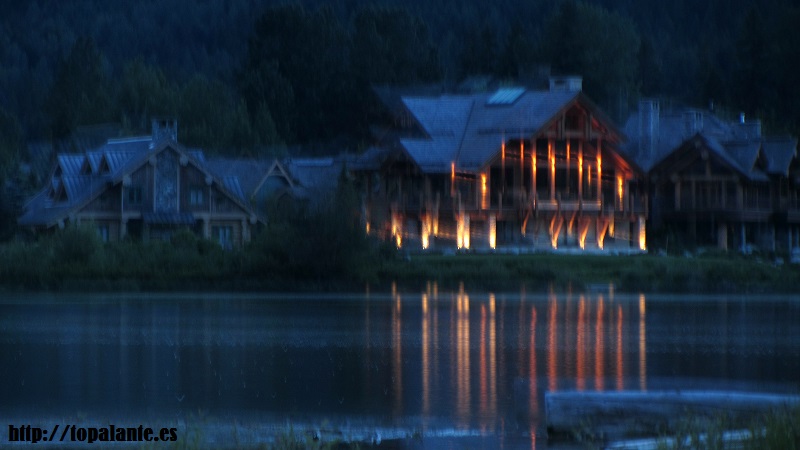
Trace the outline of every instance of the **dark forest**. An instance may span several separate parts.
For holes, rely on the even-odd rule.
[[[770,133],[798,133],[800,120],[800,71],[793,67],[800,59],[800,36],[793,30],[800,19],[800,8],[785,0],[731,0],[644,2],[630,0],[564,1],[398,1],[368,2],[348,0],[302,2],[146,0],[125,2],[41,0],[0,4],[0,172],[7,181],[30,156],[27,150],[31,142],[61,143],[82,126],[113,123],[120,134],[146,133],[152,116],[169,115],[179,119],[181,142],[214,153],[239,156],[312,155],[362,151],[370,143],[369,126],[379,120],[382,111],[372,91],[374,85],[456,87],[465,80],[488,76],[501,83],[524,83],[544,73],[583,75],[585,92],[621,124],[641,97],[659,97],[665,102],[713,109],[719,115],[733,117],[742,112],[761,121]],[[6,211],[13,195],[6,181],[1,200]]]

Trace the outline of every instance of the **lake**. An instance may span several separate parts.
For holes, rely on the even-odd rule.
[[[666,296],[618,294],[607,288],[587,293],[555,293],[439,291],[434,283],[421,292],[361,293],[349,295],[109,294],[101,295],[7,294],[0,302],[0,417],[10,424],[25,420],[36,426],[51,427],[58,422],[84,425],[117,423],[159,427],[177,423],[179,440],[193,438],[201,446],[247,445],[266,440],[283,431],[385,442],[402,437],[393,448],[496,448],[545,448],[543,397],[546,391],[569,390],[604,391],[702,388],[796,393],[800,388],[800,303],[797,298],[770,296]]]

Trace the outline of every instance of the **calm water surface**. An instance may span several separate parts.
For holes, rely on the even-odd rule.
[[[614,292],[536,295],[517,293],[441,292],[433,284],[423,293],[290,296],[203,295],[66,295],[10,296],[0,301],[0,419],[69,417],[88,421],[131,420],[148,424],[148,419],[242,424],[242,429],[279,428],[303,424],[389,438],[394,433],[422,436],[401,445],[409,448],[458,447],[465,441],[473,448],[544,448],[544,392],[566,390],[598,391],[714,388],[796,393],[800,388],[800,301],[791,298],[750,296],[732,297],[621,295]]]

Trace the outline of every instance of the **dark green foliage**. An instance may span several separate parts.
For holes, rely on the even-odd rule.
[[[543,57],[552,64],[553,70],[558,73],[583,75],[584,87],[591,97],[601,104],[618,120],[624,120],[626,111],[625,104],[636,95],[638,57],[640,46],[639,36],[633,21],[620,15],[590,4],[567,0],[562,2],[558,9],[548,18],[544,27],[544,37],[540,43]]]
[[[180,90],[176,111],[180,125],[180,141],[190,146],[202,146],[209,150],[236,154],[238,150],[251,148],[260,143],[254,134],[244,101],[219,80],[211,80],[199,75],[190,79]]]
[[[55,260],[63,263],[64,265],[85,266],[89,263],[91,258],[101,249],[102,243],[98,234],[94,228],[89,225],[82,226],[69,226],[57,236],[53,238],[54,256]]]
[[[103,59],[92,38],[80,36],[75,42],[67,58],[60,63],[56,78],[47,100],[46,106],[51,122],[51,133],[54,138],[64,138],[78,126],[107,122],[112,116],[112,104],[108,81]]]
[[[248,110],[254,115],[263,105],[272,106],[276,104],[287,108],[286,114],[271,114],[278,130],[291,130],[296,138],[303,143],[330,140],[348,128],[349,122],[343,113],[350,107],[353,80],[349,70],[349,36],[331,9],[323,7],[310,12],[298,4],[288,4],[269,8],[257,21],[248,45],[248,56],[245,61],[242,76],[242,88],[248,103]],[[272,84],[270,80],[285,78],[287,83]],[[291,87],[293,95],[289,94],[287,87]]]
[[[745,18],[737,40],[737,58],[738,68],[735,80],[736,87],[735,94],[742,109],[748,114],[762,116],[769,104],[775,100],[767,96],[770,82],[768,61],[771,57],[766,34],[761,16],[756,9],[751,9]]]
[[[148,65],[139,58],[125,66],[122,76],[117,86],[116,98],[117,106],[120,111],[122,124],[131,132],[140,132],[149,130],[151,120],[153,116],[172,116],[177,112],[178,94],[174,86],[168,82],[167,77],[159,67]]]
[[[7,87],[0,95],[0,104],[21,124],[23,136],[34,139],[67,136],[76,126],[118,120],[130,131],[147,130],[151,115],[179,115],[181,96],[197,89],[199,79],[217,108],[207,114],[221,117],[196,118],[208,108],[185,118],[206,123],[181,123],[182,134],[202,145],[235,154],[264,154],[272,145],[340,141],[356,144],[367,139],[367,129],[374,117],[367,88],[373,83],[459,82],[466,75],[486,74],[508,79],[529,79],[538,66],[551,66],[554,72],[584,75],[586,93],[619,120],[637,95],[662,96],[706,107],[713,100],[717,109],[756,115],[778,130],[795,131],[799,122],[797,33],[793,32],[800,12],[784,0],[760,0],[640,2],[605,0],[545,2],[496,1],[492,2],[419,1],[335,2],[312,0],[291,4],[213,0],[189,4],[182,0],[147,0],[121,3],[88,0],[77,3],[33,1],[0,5],[0,85]]]
[[[420,18],[410,14],[406,9],[368,6],[357,11],[353,20],[352,42],[353,40],[352,64],[355,74],[372,83],[403,85],[412,85],[417,83],[438,81],[441,76],[437,50],[430,38],[427,26]]]
[[[292,209],[275,210],[276,203],[270,209],[270,221],[250,247],[253,273],[272,274],[280,279],[297,280],[305,279],[320,282],[343,280],[348,283],[364,281],[374,277],[376,267],[379,262],[378,243],[365,236],[359,209],[360,202],[352,182],[342,175],[335,193],[330,199],[323,199],[313,205],[295,205]]]

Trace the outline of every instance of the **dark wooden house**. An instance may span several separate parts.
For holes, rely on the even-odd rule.
[[[732,122],[723,120],[708,111],[684,108],[672,108],[662,112],[658,101],[648,100],[640,103],[639,111],[626,124],[626,133],[632,138],[625,150],[648,173],[652,209],[650,214],[653,227],[667,231],[682,242],[673,242],[680,246],[715,246],[721,249],[735,248],[747,253],[755,248],[768,251],[789,250],[798,247],[800,236],[800,211],[798,203],[800,192],[800,165],[796,156],[797,140],[790,137],[763,137],[759,121],[746,121],[743,115],[739,121]]]
[[[359,174],[366,191],[364,206],[367,231],[395,240],[398,246],[427,249],[435,246],[465,249],[491,249],[502,247],[516,251],[540,249],[590,249],[626,251],[644,249],[647,200],[640,168],[619,149],[626,138],[603,113],[581,92],[581,79],[577,77],[551,78],[549,89],[539,90],[511,87],[485,93],[418,97],[403,95],[396,119],[397,130],[388,134],[392,138],[371,149],[351,165],[352,172]]]
[[[19,225],[40,232],[64,227],[69,224],[93,224],[105,241],[119,240],[128,236],[144,239],[168,239],[176,229],[189,228],[201,236],[216,240],[224,247],[239,246],[250,239],[257,224],[263,221],[249,205],[236,175],[218,176],[207,164],[203,152],[187,149],[177,142],[177,123],[173,120],[154,120],[152,136],[109,140],[99,148],[79,154],[60,153],[45,187],[26,203],[24,212],[18,220]]]

